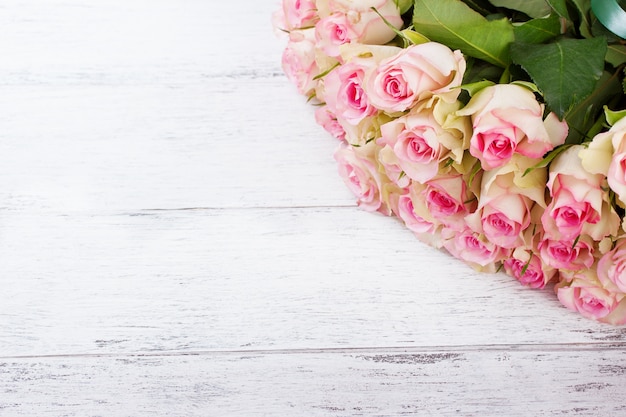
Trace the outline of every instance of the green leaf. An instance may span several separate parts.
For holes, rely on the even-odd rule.
[[[562,145],[556,148],[551,151],[540,161],[536,164],[526,169],[522,176],[526,176],[531,172],[536,169],[543,168],[547,167],[558,155],[573,145]]]
[[[626,11],[624,11],[617,0],[591,0],[591,7],[598,20],[608,29],[615,34],[623,38],[626,38]]]
[[[324,77],[330,73],[331,71],[340,66],[340,63],[338,62],[336,63],[328,69],[320,73],[313,77],[313,80],[318,80]]]
[[[511,84],[518,85],[527,89],[533,92],[533,93],[537,93],[541,95],[541,92],[536,85],[530,82],[520,80],[516,80],[511,82]]]
[[[413,22],[416,30],[432,40],[444,44],[453,49],[459,49],[465,54],[491,63],[501,67],[506,67],[510,62],[508,47],[514,39],[512,24],[506,19],[489,21],[480,14],[472,9],[460,0],[415,0]]]
[[[498,7],[502,7],[523,12],[531,18],[540,18],[549,15],[551,11],[550,5],[544,0],[490,0],[490,3]]]
[[[467,91],[468,92],[470,96],[472,96],[479,91],[489,86],[491,86],[495,84],[494,82],[487,80],[482,80],[484,81],[480,81],[468,84],[461,85],[460,88]]]
[[[562,39],[553,43],[542,45],[515,43],[511,45],[511,55],[513,62],[519,65],[529,74],[533,81],[543,93],[548,107],[562,119],[566,112],[593,92],[597,82],[602,75],[607,47],[605,38],[594,38],[590,39]]]
[[[407,29],[405,29],[401,31],[402,35],[403,38],[408,40],[410,43],[415,44],[419,44],[426,43],[430,41],[428,38],[421,34],[413,30]]]
[[[546,0],[546,4],[547,2],[551,8],[560,16],[564,18],[569,20],[569,14],[567,8],[566,0]]]
[[[554,14],[546,18],[533,19],[520,25],[514,25],[514,33],[516,42],[533,44],[542,43],[555,37],[561,34],[561,24],[559,16]]]
[[[532,256],[530,256],[529,259],[522,269],[520,273],[520,277],[523,277],[525,274],[530,265],[532,258]]]
[[[612,126],[620,120],[625,117],[626,117],[626,110],[613,111],[607,108],[609,107],[605,106],[604,105],[604,110],[607,123],[611,126]]]
[[[413,4],[413,0],[394,0],[394,2],[399,10],[401,15],[405,13],[411,8]]]
[[[464,75],[463,82],[466,84],[488,80],[496,82],[500,79],[503,73],[503,69],[502,68],[484,61],[469,57],[466,59],[467,63],[467,68]]]
[[[604,104],[608,102],[620,92],[620,82],[619,73],[613,74],[605,71],[591,94],[571,108],[565,116],[567,122],[569,127],[569,131],[566,143],[580,143],[591,139],[595,134],[595,132],[591,132],[596,124],[596,120],[601,113]]]
[[[607,53],[605,57],[605,61],[616,67],[626,62],[626,45],[617,44],[619,45],[608,45]]]
[[[471,188],[473,181],[476,176],[481,170],[482,168],[480,163],[478,162],[476,162],[473,167],[467,182],[468,186],[466,187]]]
[[[493,8],[488,0],[463,0],[465,4],[466,4],[471,8],[479,13],[484,16],[494,13],[496,10]]]
[[[574,5],[575,5],[580,17],[580,23],[579,30],[581,35],[586,38],[591,38],[592,36],[590,28],[591,28],[590,21],[589,22],[590,0],[571,0]]]

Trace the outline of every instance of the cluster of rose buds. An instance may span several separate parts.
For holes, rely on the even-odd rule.
[[[466,64],[463,54],[433,41],[401,47],[388,44],[404,26],[397,0],[284,0],[282,10],[274,16],[274,26],[288,33],[288,43],[283,56],[283,70],[300,92],[317,103],[316,121],[342,143],[335,155],[339,172],[363,209],[396,216],[422,241],[448,252],[479,270],[488,272],[505,271],[524,285],[542,289],[551,281],[562,304],[590,318],[615,324],[626,324],[626,235],[623,228],[623,209],[626,205],[626,118],[584,145],[564,145],[569,126],[538,101],[533,91],[523,84],[488,84],[472,90],[470,98],[460,101]]]

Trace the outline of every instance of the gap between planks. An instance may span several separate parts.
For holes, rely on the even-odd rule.
[[[452,353],[491,352],[564,352],[626,350],[626,342],[600,342],[598,343],[563,343],[541,344],[495,344],[473,345],[430,346],[368,347],[330,348],[299,348],[277,349],[249,349],[215,350],[174,351],[99,353],[86,353],[35,355],[18,355],[0,356],[0,361],[7,360],[42,359],[69,358],[113,358],[136,357],[166,357],[211,356],[268,355],[296,355],[319,354],[361,354],[365,353],[396,354]]]

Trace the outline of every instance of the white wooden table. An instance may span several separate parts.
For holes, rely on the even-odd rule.
[[[562,308],[552,293],[527,290],[502,274],[481,275],[439,251],[423,246],[396,220],[359,211],[338,175],[331,155],[337,143],[313,122],[313,109],[298,95],[279,70],[283,44],[271,33],[270,16],[278,1],[156,0],[2,0],[0,12],[0,416],[540,416],[626,416],[626,329],[594,323]]]

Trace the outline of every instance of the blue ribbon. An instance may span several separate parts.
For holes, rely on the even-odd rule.
[[[591,7],[598,20],[610,31],[620,37],[626,39],[626,11],[624,11],[617,0],[591,0]]]

